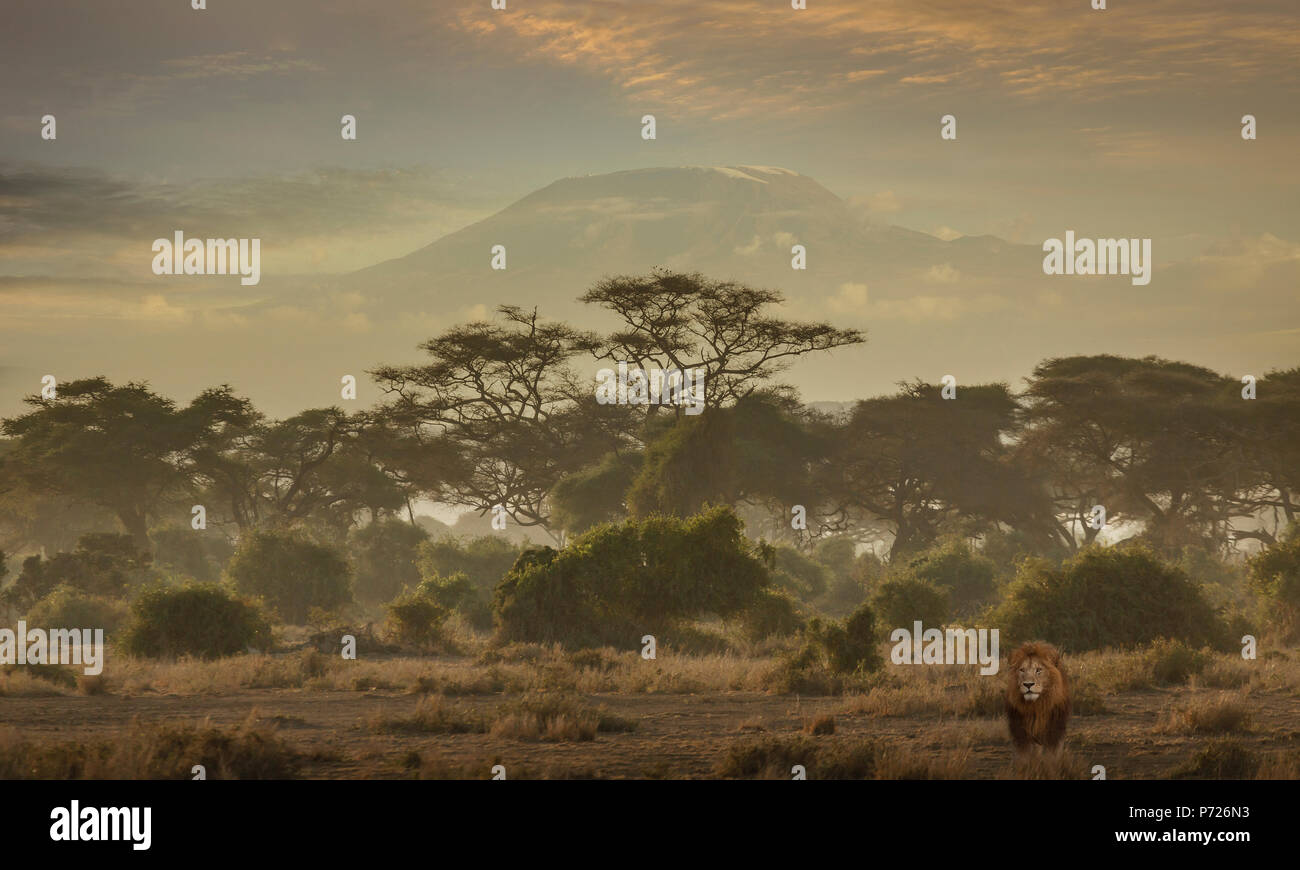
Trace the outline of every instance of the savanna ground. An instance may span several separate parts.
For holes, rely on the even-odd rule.
[[[873,674],[819,679],[792,672],[778,646],[750,645],[741,652],[687,653],[662,645],[655,660],[611,648],[573,652],[525,643],[498,648],[463,630],[453,655],[409,656],[362,648],[355,662],[300,641],[275,654],[164,662],[115,655],[111,647],[103,676],[86,678],[73,668],[11,669],[0,675],[0,778],[190,778],[192,765],[204,764],[209,778],[488,778],[497,763],[513,778],[790,778],[792,765],[804,764],[809,778],[1091,778],[1094,764],[1105,766],[1107,778],[1300,778],[1300,650],[1263,648],[1257,661],[1165,643],[1139,650],[1066,656],[1076,705],[1063,758],[1015,765],[1000,708],[1004,673],[981,678],[977,667],[890,665]]]

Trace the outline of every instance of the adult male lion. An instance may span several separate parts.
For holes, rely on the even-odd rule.
[[[1024,644],[1010,655],[1005,707],[1010,732],[1018,757],[1034,747],[1055,751],[1060,750],[1071,711],[1069,684],[1062,666],[1060,653],[1052,645],[1042,642],[1032,642]]]

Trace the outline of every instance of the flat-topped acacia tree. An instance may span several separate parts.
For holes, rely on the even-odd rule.
[[[600,345],[600,357],[646,368],[677,369],[703,368],[706,373],[704,388],[706,407],[729,405],[761,389],[770,389],[770,380],[802,355],[865,342],[865,333],[855,329],[841,329],[825,323],[809,323],[780,319],[765,312],[786,300],[779,291],[752,288],[737,282],[712,280],[700,274],[658,269],[645,276],[619,276],[601,280],[579,300],[611,311],[621,319],[625,327],[607,336]]]
[[[148,525],[170,498],[185,490],[189,467],[200,445],[225,427],[246,425],[255,415],[250,405],[225,386],[204,391],[184,408],[155,393],[145,384],[114,385],[102,376],[71,381],[58,387],[54,398],[31,396],[24,401],[34,409],[20,416],[4,420],[0,429],[13,440],[4,457],[3,477],[25,483],[34,490],[61,494],[82,502],[98,505],[113,513],[141,550],[149,551]]]
[[[499,322],[476,322],[455,326],[420,346],[431,358],[423,364],[380,367],[370,373],[392,399],[374,412],[372,416],[418,445],[441,445],[458,467],[441,481],[432,494],[444,501],[488,513],[499,504],[518,525],[549,527],[548,494],[565,474],[579,470],[626,438],[631,417],[626,406],[597,404],[592,388],[578,380],[570,365],[573,358],[592,355],[600,345],[597,336],[564,323],[543,321],[536,311],[501,305]]]

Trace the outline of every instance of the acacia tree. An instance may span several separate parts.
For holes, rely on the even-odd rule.
[[[785,516],[791,505],[815,499],[814,487],[810,487],[814,466],[827,454],[829,431],[816,414],[803,409],[794,399],[764,392],[751,393],[730,406],[710,409],[701,416],[679,418],[650,441],[637,475],[627,492],[626,500],[632,516],[642,517],[657,513],[685,516],[698,512],[707,505],[755,505]]]
[[[2,421],[3,433],[13,439],[3,459],[3,479],[17,480],[35,491],[53,493],[100,506],[113,513],[141,551],[149,551],[148,527],[165,503],[184,489],[188,466],[198,445],[229,426],[243,426],[254,413],[248,403],[225,386],[204,391],[183,409],[137,382],[116,387],[103,376],[73,381],[59,387],[55,399],[34,395],[24,400],[36,410]]]
[[[258,415],[243,425],[212,433],[198,445],[188,469],[195,490],[223,510],[242,532],[259,527],[287,527],[308,523],[321,524],[341,536],[356,522],[359,511],[368,510],[372,518],[405,507],[410,484],[393,469],[396,449],[381,426],[370,426],[367,415],[349,415],[337,408],[309,409],[282,421],[269,421]]]
[[[1238,497],[1252,487],[1239,435],[1234,434],[1224,407],[1229,398],[1240,402],[1236,383],[1202,367],[1151,357],[1139,359],[1103,355],[1050,359],[1036,366],[1024,397],[1026,430],[1020,455],[1047,471],[1061,513],[1072,515],[1099,503],[1105,507],[1108,521],[1132,519],[1144,523],[1144,535],[1160,550],[1173,551],[1186,544],[1226,539],[1231,518],[1252,512]]]
[[[1004,384],[964,386],[955,400],[943,400],[939,386],[918,382],[900,384],[899,394],[859,401],[841,429],[837,448],[820,467],[821,511],[826,528],[853,529],[868,523],[884,527],[892,534],[891,557],[924,549],[936,540],[944,526],[971,519],[990,527],[1001,522],[1032,531],[1038,537],[1048,539],[1055,533],[1043,515],[1048,513],[1032,482],[1009,461],[1007,445],[1016,428],[1017,401]]]
[[[681,406],[674,406],[675,422],[667,429],[655,423],[656,406],[650,405],[639,437],[645,457],[625,498],[633,516],[659,512],[685,516],[708,504],[760,504],[785,511],[793,499],[803,500],[811,459],[817,452],[815,428],[796,404],[794,391],[771,381],[802,355],[863,342],[866,337],[858,330],[779,319],[766,312],[785,300],[779,292],[660,269],[644,276],[620,276],[600,281],[580,299],[615,313],[624,326],[601,340],[597,356],[645,369],[703,370],[705,414],[697,417],[683,415]]]
[[[1236,513],[1255,515],[1261,522],[1258,528],[1232,531],[1234,539],[1255,539],[1268,546],[1276,545],[1280,529],[1294,527],[1300,512],[1300,366],[1289,370],[1273,372],[1258,380],[1255,400],[1245,400],[1232,395],[1225,401],[1224,419],[1242,453],[1245,476],[1235,496]]]
[[[609,310],[621,319],[625,327],[604,338],[599,347],[599,356],[644,368],[681,369],[699,368],[705,370],[705,402],[708,408],[731,404],[762,389],[770,389],[769,381],[802,355],[866,341],[863,333],[855,329],[840,329],[824,323],[803,323],[775,318],[764,311],[785,301],[778,291],[751,288],[735,282],[711,280],[699,274],[657,270],[646,276],[621,276],[602,280],[579,299]]]
[[[485,514],[498,505],[519,525],[550,528],[549,494],[564,475],[578,470],[605,455],[628,436],[630,420],[626,406],[597,404],[592,388],[580,384],[570,365],[575,356],[593,354],[600,345],[596,336],[562,323],[541,321],[535,308],[530,313],[512,305],[497,308],[504,322],[478,322],[456,326],[420,346],[432,359],[421,365],[380,367],[371,373],[393,400],[377,411],[376,416],[416,445],[408,458],[417,457],[424,445],[440,444],[456,457],[456,473],[439,482],[432,494],[449,503],[471,507]]]

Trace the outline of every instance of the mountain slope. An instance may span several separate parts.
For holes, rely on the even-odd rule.
[[[538,304],[560,316],[575,315],[574,298],[603,275],[644,272],[660,266],[787,289],[792,297],[831,295],[843,283],[890,282],[923,277],[935,268],[950,276],[1015,247],[992,238],[948,242],[923,233],[866,223],[841,199],[810,178],[780,167],[733,166],[648,169],[563,179],[527,196],[490,218],[442,238],[413,253],[354,273],[352,287],[390,310],[428,310],[434,300],[442,310],[455,311],[484,302]],[[797,243],[807,247],[807,272],[791,269],[791,247]],[[489,266],[494,245],[506,247],[508,269],[495,272]],[[877,291],[893,296],[883,284]]]

